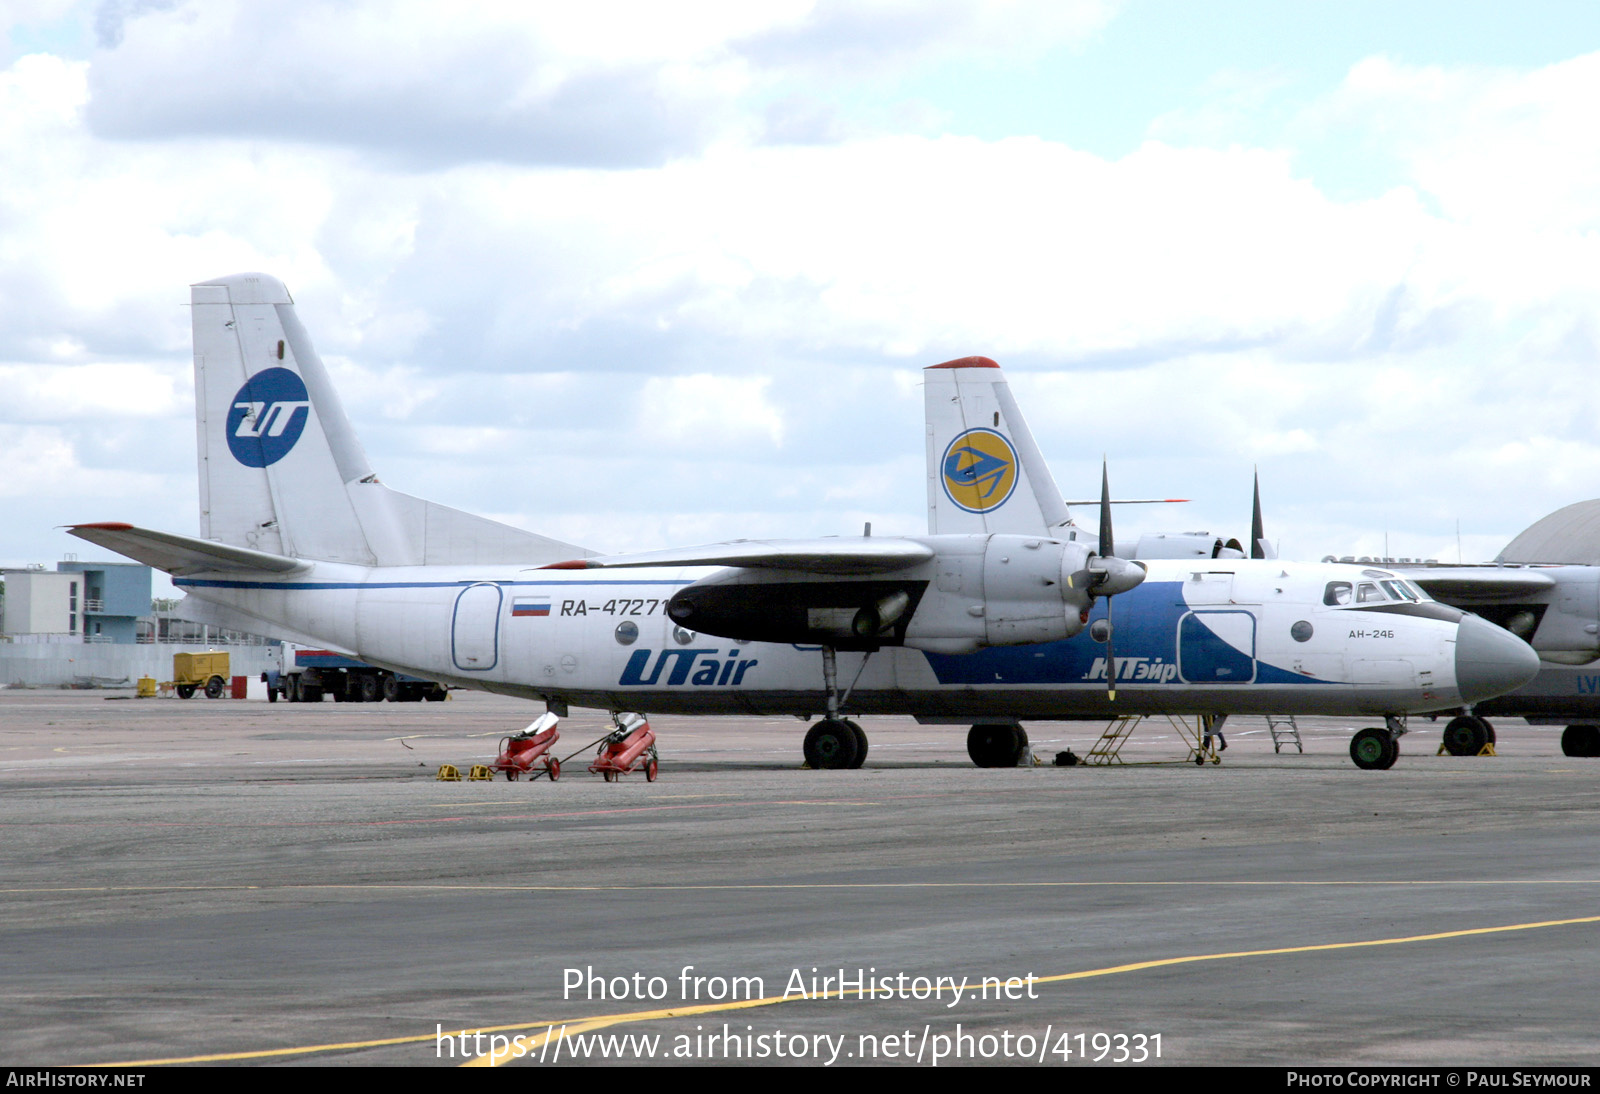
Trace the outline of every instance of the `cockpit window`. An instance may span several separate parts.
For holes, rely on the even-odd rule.
[[[1350,582],[1340,581],[1328,582],[1325,590],[1324,601],[1325,605],[1334,606],[1340,606],[1350,603],[1352,595],[1352,586]]]
[[[1384,595],[1374,583],[1368,582],[1361,582],[1357,591],[1357,603],[1376,603],[1385,601]]]
[[[1386,580],[1379,583],[1391,599],[1402,601],[1416,601],[1421,599],[1413,594],[1407,583],[1397,580]]]
[[[1419,602],[1427,602],[1433,599],[1428,593],[1415,583],[1410,581],[1405,581],[1405,587],[1411,591]]]

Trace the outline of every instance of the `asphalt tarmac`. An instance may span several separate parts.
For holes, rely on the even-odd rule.
[[[1232,723],[1221,765],[1195,766],[1173,726],[1146,722],[1113,765],[981,771],[966,760],[964,729],[867,718],[871,752],[862,771],[803,771],[797,720],[659,718],[660,779],[606,782],[584,769],[606,719],[582,712],[563,722],[559,754],[575,753],[561,781],[436,782],[439,764],[485,762],[539,707],[470,692],[438,704],[317,704],[127,698],[128,692],[0,691],[0,1065],[204,1062],[481,1066],[492,1043],[510,1067],[593,1063],[1167,1065],[1600,1064],[1594,997],[1600,966],[1600,761],[1563,758],[1557,730],[1500,722],[1498,757],[1437,757],[1439,726],[1417,722],[1391,771],[1358,771],[1348,759],[1349,722],[1301,720],[1306,753],[1275,754],[1261,719]],[[1083,722],[1030,725],[1037,750],[1087,752],[1099,729]]]

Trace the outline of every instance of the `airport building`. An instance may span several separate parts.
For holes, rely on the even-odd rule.
[[[173,653],[229,648],[236,674],[257,676],[266,666],[272,638],[222,630],[182,619],[171,602],[152,603],[152,570],[143,564],[116,562],[82,562],[70,557],[49,570],[40,565],[0,571],[4,584],[0,604],[0,686],[113,686],[142,677],[170,678]]]

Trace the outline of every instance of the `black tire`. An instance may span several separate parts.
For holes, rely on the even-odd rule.
[[[301,697],[303,702],[310,703],[320,703],[323,698],[323,688],[320,686],[302,685],[301,690]]]
[[[376,675],[363,673],[358,677],[355,690],[358,702],[379,702],[383,697],[383,683]]]
[[[547,771],[549,780],[553,782],[559,780],[561,773],[561,765],[558,758],[551,757],[547,764]]]
[[[1357,732],[1352,739],[1349,752],[1353,761],[1359,768],[1370,770],[1384,770],[1392,767],[1398,755],[1398,745],[1387,729],[1377,728],[1366,728]]]
[[[806,763],[815,770],[830,769],[847,769],[855,765],[858,748],[857,739],[848,722],[841,720],[824,719],[811,727],[804,740],[803,750]]]
[[[1464,715],[1452,719],[1445,727],[1443,733],[1443,746],[1451,756],[1477,756],[1490,741],[1488,724],[1476,716]]]
[[[196,691],[195,685],[187,684],[182,684],[175,686],[179,699],[189,699],[193,697]]]
[[[209,699],[218,699],[223,696],[225,688],[225,684],[223,680],[220,676],[213,676],[205,683],[204,694]]]
[[[429,702],[443,701],[448,697],[448,693],[446,689],[440,685],[434,684],[422,697]]]
[[[1561,744],[1563,754],[1569,757],[1584,758],[1592,758],[1600,754],[1600,726],[1581,724],[1566,727],[1562,735]]]
[[[1027,743],[1026,733],[1020,726],[1007,723],[975,724],[969,731],[967,745],[969,756],[978,767],[1014,767]]]
[[[270,703],[275,703],[279,697],[279,688],[273,686],[269,683],[267,691],[267,698]]]
[[[652,782],[656,781],[658,773],[658,763],[656,759],[652,758],[647,760],[644,766],[644,772],[648,782]]]
[[[386,674],[382,679],[381,683],[382,699],[391,702],[401,702],[406,698],[404,685],[392,674]]]
[[[867,736],[862,728],[852,720],[846,719],[845,723],[852,731],[856,739],[857,749],[856,758],[851,765],[852,769],[858,769],[863,766],[868,754],[869,744]]]

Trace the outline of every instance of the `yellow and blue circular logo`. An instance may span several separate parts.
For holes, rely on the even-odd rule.
[[[975,428],[961,433],[946,448],[941,466],[944,488],[951,501],[966,512],[983,513],[995,510],[1010,497],[1016,485],[1018,460],[1015,450],[1007,438],[993,429]]]

